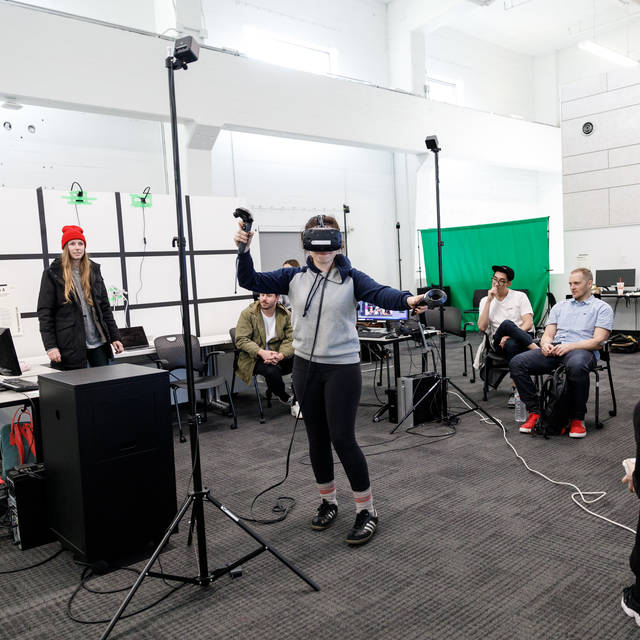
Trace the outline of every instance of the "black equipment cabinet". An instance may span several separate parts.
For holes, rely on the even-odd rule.
[[[158,543],[177,512],[173,442],[170,415],[168,372],[131,364],[119,364],[39,376],[40,409],[43,455],[47,476],[46,487],[49,525],[58,539],[85,562],[106,561],[110,563],[138,557]]]

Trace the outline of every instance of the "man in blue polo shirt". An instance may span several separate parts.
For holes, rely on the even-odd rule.
[[[607,340],[613,327],[613,310],[608,304],[590,294],[593,278],[590,269],[578,268],[571,272],[569,282],[572,297],[555,305],[551,310],[544,334],[540,341],[540,349],[527,351],[516,356],[510,362],[511,376],[529,413],[528,419],[520,428],[520,433],[530,433],[540,416],[539,397],[530,375],[552,372],[559,364],[565,364],[571,404],[569,437],[580,438],[587,436],[584,421],[589,390],[589,374],[599,357],[599,349],[602,343]]]

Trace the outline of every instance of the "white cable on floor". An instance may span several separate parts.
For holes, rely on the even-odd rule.
[[[526,461],[509,441],[506,434],[506,430],[501,420],[495,418],[502,431],[504,440],[527,470],[539,476],[553,484],[571,487],[577,490],[570,495],[574,503],[586,512],[593,516],[630,532],[635,535],[636,531],[631,528],[592,511],[585,506],[585,504],[593,504],[607,495],[605,491],[598,491],[584,492],[573,483],[553,480],[541,472],[534,469],[529,466]],[[496,424],[477,411],[474,411],[480,418],[483,423],[490,424]],[[448,392],[456,396],[470,409],[472,408],[459,394],[453,391]],[[577,500],[578,495],[584,503],[584,505]],[[597,496],[589,500],[585,496]]]

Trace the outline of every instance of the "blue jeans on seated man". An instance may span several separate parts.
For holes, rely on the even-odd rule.
[[[566,368],[568,386],[571,403],[570,412],[570,419],[584,420],[589,392],[589,375],[596,362],[595,352],[578,348],[562,356],[544,356],[540,349],[526,351],[516,356],[510,362],[510,368],[511,376],[515,383],[522,401],[524,402],[529,413],[540,413],[539,396],[530,375],[549,373],[563,363]]]
[[[533,343],[534,339],[533,335],[522,330],[512,320],[504,320],[497,329],[493,337],[493,345],[495,352],[506,358],[510,361],[514,356],[528,350],[529,345]],[[505,335],[509,337],[504,346],[500,348],[500,342]]]

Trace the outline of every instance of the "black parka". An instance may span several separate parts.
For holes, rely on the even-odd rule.
[[[46,351],[57,347],[61,355],[61,363],[52,363],[52,366],[67,370],[87,367],[85,328],[81,304],[72,291],[70,303],[66,302],[64,296],[64,283],[60,258],[56,258],[42,276],[37,311],[41,336]],[[105,285],[98,264],[90,260],[90,281],[91,293],[94,304],[92,308],[96,325],[107,341],[103,347],[109,359],[113,358],[112,350],[110,345],[113,341],[120,340],[120,335],[111,310]]]

